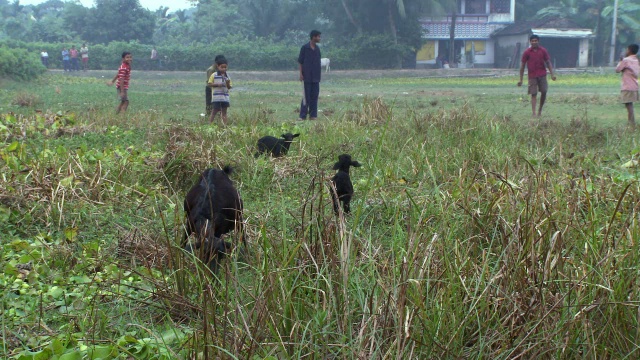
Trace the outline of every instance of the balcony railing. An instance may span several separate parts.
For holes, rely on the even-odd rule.
[[[460,14],[456,16],[456,23],[487,23],[490,14]],[[422,18],[422,22],[433,22],[448,23],[452,22],[452,15],[447,16],[433,17],[426,17]]]

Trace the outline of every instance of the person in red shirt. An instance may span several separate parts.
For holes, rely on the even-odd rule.
[[[120,104],[118,105],[116,113],[126,112],[129,102],[127,94],[129,83],[131,68],[132,56],[130,52],[122,52],[122,63],[117,73],[113,79],[109,82],[107,84],[111,86],[115,83],[116,85],[118,95],[120,99]]]
[[[524,51],[521,61],[520,74],[520,80],[516,85],[522,87],[525,64],[528,69],[528,94],[531,95],[531,100],[533,117],[540,117],[546,98],[548,88],[547,77],[547,67],[551,76],[552,80],[555,81],[556,77],[553,71],[549,55],[546,49],[539,45],[539,37],[536,35],[530,35],[530,47]],[[540,104],[536,115],[537,91],[541,92]]]
[[[616,73],[622,73],[621,98],[621,102],[624,103],[628,113],[628,122],[630,127],[635,128],[634,103],[640,101],[638,78],[640,74],[640,63],[637,56],[640,47],[636,44],[630,44],[627,48],[624,59],[622,57],[616,68]]]

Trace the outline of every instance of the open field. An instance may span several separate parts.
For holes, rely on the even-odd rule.
[[[204,118],[204,74],[137,72],[133,67],[128,115],[115,116],[115,89],[104,84],[116,72],[53,73],[28,84],[0,80],[0,214],[2,307],[0,357],[27,359],[209,359],[216,358],[265,359],[590,358],[637,358],[640,344],[640,192],[637,169],[622,167],[640,151],[637,134],[627,129],[624,109],[617,101],[619,78],[613,74],[561,74],[551,89],[542,119],[531,119],[526,87],[516,88],[517,78],[509,73],[473,72],[474,78],[440,77],[447,73],[411,71],[331,72],[321,84],[320,115],[318,121],[295,121],[302,88],[294,73],[229,72],[236,86],[231,92],[230,126],[210,125]],[[223,263],[218,282],[175,246],[182,238],[182,200],[203,169],[230,164],[237,170],[231,177],[243,196],[249,247]],[[355,189],[351,215],[336,219],[331,210],[328,185],[338,154],[349,153],[364,166],[351,171]],[[254,158],[257,138],[290,132],[301,134],[285,159]]]

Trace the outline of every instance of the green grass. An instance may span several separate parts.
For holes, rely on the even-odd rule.
[[[51,74],[30,84],[3,82],[0,92],[0,208],[2,312],[0,353],[2,357],[79,359],[84,358],[235,358],[242,359],[323,358],[638,358],[638,323],[640,268],[638,215],[640,192],[635,169],[621,167],[638,152],[637,136],[625,128],[625,112],[616,101],[619,80],[614,74],[561,75],[551,88],[543,119],[529,119],[529,101],[513,76],[482,78],[423,78],[420,72],[338,72],[327,75],[321,89],[321,118],[314,122],[295,122],[301,87],[292,73],[231,73],[235,87],[231,95],[230,126],[210,125],[202,116],[204,75],[192,73],[133,72],[128,115],[115,116],[115,90],[103,84],[111,72],[92,72],[78,76]],[[229,164],[237,168],[232,178],[244,200],[249,249],[225,262],[218,281],[175,246],[181,240],[182,199],[202,170]],[[355,192],[351,214],[340,220],[332,214],[328,186],[332,166],[341,152],[350,154],[364,166],[351,171]],[[285,159],[253,158],[255,140],[264,135],[277,135],[288,131],[302,133]],[[12,104],[18,95],[39,101],[29,108]]]

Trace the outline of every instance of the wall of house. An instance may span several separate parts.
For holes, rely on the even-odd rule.
[[[485,54],[481,55],[482,54],[476,54],[474,63],[477,65],[493,65],[495,57],[495,40],[485,40]]]
[[[436,57],[438,56],[439,46],[439,42],[434,40],[430,40],[425,43],[422,49],[420,49],[416,55],[416,68],[435,67],[436,65]]]
[[[496,39],[494,52],[495,66],[497,68],[507,68],[514,55],[517,43],[520,42],[520,50],[516,56],[515,66],[512,68],[519,68],[521,54],[528,46],[528,34],[520,34],[516,35],[502,36]]]
[[[482,54],[476,53],[474,60],[474,67],[493,67],[495,55],[495,41],[491,39],[487,40],[464,40],[467,53],[470,52],[472,41],[485,41],[485,46]],[[440,53],[439,41],[428,41],[425,45],[418,53],[416,57],[416,65],[420,68],[427,68],[436,67],[437,63],[436,58]],[[461,48],[460,52],[463,53],[465,48]],[[448,53],[444,53],[445,57],[448,56]],[[470,67],[469,63],[466,67]],[[444,48],[443,51],[447,51]]]
[[[500,23],[514,23],[515,21],[515,0],[511,0],[510,5],[510,13],[504,13],[500,14],[496,13],[491,13],[489,16],[488,20],[489,22]]]

